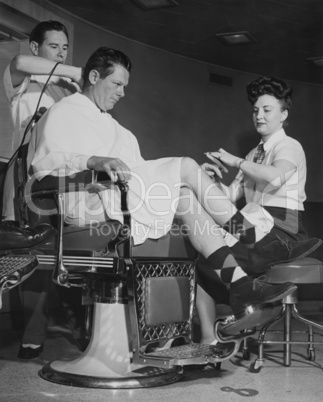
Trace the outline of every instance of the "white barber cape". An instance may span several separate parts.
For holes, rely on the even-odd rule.
[[[129,183],[128,204],[132,219],[132,233],[135,244],[140,244],[147,238],[159,238],[170,230],[176,209],[181,185],[180,178],[181,158],[163,158],[155,160],[146,161],[142,158],[137,140],[131,132],[120,125],[110,114],[101,112],[93,102],[83,95],[76,93],[59,101],[40,119],[33,132],[29,147],[28,160],[30,168],[30,180],[41,180],[45,175],[65,176],[87,169],[87,159],[92,156],[104,156],[118,158],[128,165],[132,173],[132,177]],[[114,187],[102,192],[98,195],[85,192],[74,192],[65,194],[65,222],[80,225],[105,221],[107,217],[123,222],[123,217],[120,208],[120,194],[118,189]]]

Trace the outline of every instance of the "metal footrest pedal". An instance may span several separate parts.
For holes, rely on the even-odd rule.
[[[162,365],[166,367],[196,365],[216,364],[221,362],[230,358],[238,352],[240,344],[240,342],[235,342],[233,347],[232,344],[226,349],[222,349],[220,355],[218,345],[205,345],[197,343],[192,343],[161,350],[157,350],[147,353],[141,354],[141,358],[149,364],[155,364],[159,360]]]
[[[241,339],[247,336],[253,335],[256,332],[255,327],[262,325],[272,320],[278,314],[281,309],[281,303],[274,304],[252,305],[246,307],[238,316],[230,315],[232,316],[219,317],[215,322],[215,328],[214,330],[215,336],[220,342],[233,340],[236,339]]]

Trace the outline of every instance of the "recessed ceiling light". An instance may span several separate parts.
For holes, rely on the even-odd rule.
[[[308,61],[316,66],[321,67],[323,67],[323,57],[315,57],[311,58],[307,58],[307,62]]]
[[[216,37],[224,43],[224,44],[229,45],[236,45],[245,44],[256,43],[256,41],[249,32],[245,31],[240,31],[242,32],[236,32],[222,33],[216,34]]]
[[[145,10],[150,10],[157,9],[161,8],[174,6],[178,6],[178,2],[174,0],[132,0],[134,3]]]

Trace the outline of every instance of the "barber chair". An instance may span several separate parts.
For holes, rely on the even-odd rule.
[[[317,334],[322,336],[323,324],[316,322],[304,317],[299,313],[297,307],[298,299],[297,291],[284,298],[282,302],[282,307],[278,310],[276,315],[261,328],[258,337],[258,358],[249,366],[249,371],[253,373],[259,373],[264,363],[264,345],[269,344],[284,344],[283,354],[284,366],[291,366],[291,351],[292,345],[300,344],[301,345],[307,345],[307,356],[310,361],[315,361],[315,344],[323,344],[323,341],[314,341],[314,327],[321,332]],[[273,266],[266,274],[268,282],[275,284],[289,281],[297,284],[300,292],[302,286],[308,291],[313,291],[313,287],[320,287],[319,292],[322,292],[323,276],[323,263],[315,258],[306,257],[289,263],[279,264]],[[280,320],[283,320],[283,331],[271,331],[277,333],[282,333],[284,340],[265,340],[266,333],[269,327]],[[293,320],[301,322],[307,326],[307,341],[297,340],[292,340],[292,335],[301,334],[305,331],[292,331]]]
[[[59,360],[48,363],[40,372],[42,378],[57,383],[74,386],[100,388],[135,388],[165,385],[180,380],[183,375],[183,366],[213,364],[218,365],[238,352],[241,341],[250,334],[242,333],[223,342],[234,342],[234,346],[226,355],[219,357],[214,353],[214,346],[202,345],[192,342],[192,324],[195,296],[195,270],[197,257],[186,236],[169,234],[158,240],[148,240],[143,244],[133,248],[131,234],[131,219],[127,206],[127,184],[112,183],[105,177],[92,171],[85,171],[70,177],[46,177],[40,181],[21,181],[19,188],[22,221],[34,224],[46,221],[57,228],[57,236],[38,249],[37,257],[42,267],[49,266],[53,271],[53,282],[64,287],[80,286],[83,291],[83,300],[92,313],[89,345],[79,358],[71,361]],[[99,225],[80,227],[64,225],[64,193],[71,191],[86,191],[98,193],[116,185],[121,193],[121,206],[125,222],[109,221]],[[218,325],[231,325],[224,316]],[[18,176],[26,178],[26,171],[22,171]],[[23,167],[25,162],[18,161],[18,166]]]

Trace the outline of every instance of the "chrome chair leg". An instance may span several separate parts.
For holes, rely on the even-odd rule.
[[[290,366],[291,362],[291,343],[290,345],[291,337],[291,325],[292,309],[292,305],[287,303],[285,311],[284,328],[284,341],[287,343],[284,343],[284,365],[286,366]]]

